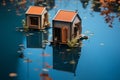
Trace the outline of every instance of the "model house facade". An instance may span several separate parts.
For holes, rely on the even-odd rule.
[[[48,13],[45,7],[34,6],[30,6],[26,12],[26,26],[31,29],[46,29],[44,28],[49,27],[48,14]]]

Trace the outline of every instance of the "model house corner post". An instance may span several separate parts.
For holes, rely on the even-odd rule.
[[[55,36],[54,29],[54,20],[52,20],[52,34],[53,38],[52,36],[52,41],[55,42],[54,40]]]

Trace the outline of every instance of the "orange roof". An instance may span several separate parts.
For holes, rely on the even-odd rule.
[[[32,6],[30,6],[28,10],[27,9],[26,14],[30,14],[41,15],[45,9],[45,7]]]
[[[77,13],[73,11],[60,10],[60,12],[59,10],[54,19],[55,20],[68,22],[72,22]]]

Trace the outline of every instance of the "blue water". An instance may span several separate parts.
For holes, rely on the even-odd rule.
[[[108,27],[108,24],[105,23],[103,16],[101,16],[99,12],[91,12],[90,10],[91,2],[89,2],[89,4],[85,10],[82,6],[82,5],[79,0],[55,0],[55,5],[56,7],[49,11],[49,19],[51,23],[54,16],[57,11],[57,10],[61,9],[70,10],[74,10],[78,9],[79,14],[82,20],[82,25],[83,29],[82,34],[88,35],[90,39],[82,41],[82,48],[75,48],[71,49],[65,46],[61,46],[53,47],[55,46],[50,46],[50,43],[44,43],[43,41],[52,39],[52,30],[51,28],[47,30],[44,32],[38,32],[40,31],[26,33],[22,32],[16,31],[16,27],[20,27],[22,26],[22,22],[20,21],[25,18],[24,13],[26,11],[21,9],[21,15],[16,15],[16,11],[15,6],[9,3],[5,6],[0,5],[0,28],[1,26],[0,33],[0,80],[43,80],[41,76],[40,75],[43,71],[47,70],[47,73],[52,80],[120,80],[120,36],[119,38],[120,30],[120,22],[116,18],[113,23],[113,28]],[[9,74],[11,73],[15,73],[18,75],[15,77],[10,77]],[[19,57],[20,55],[19,50],[23,49],[22,52],[24,55],[23,57]],[[49,66],[44,70],[45,66],[44,64],[50,65]],[[30,62],[26,62],[26,59],[32,60]],[[19,46],[21,44],[25,45],[23,47]],[[27,4],[27,7],[33,4],[31,3],[32,4]],[[28,36],[29,33],[32,33],[32,35]],[[33,44],[28,44],[31,43]]]

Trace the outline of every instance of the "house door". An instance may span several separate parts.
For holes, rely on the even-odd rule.
[[[68,29],[65,27],[63,27],[62,30],[62,43],[66,43],[67,42],[68,34]]]

